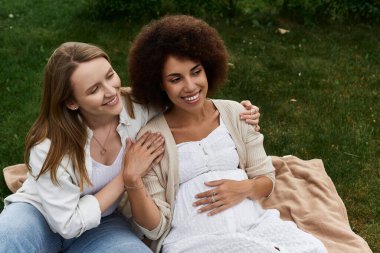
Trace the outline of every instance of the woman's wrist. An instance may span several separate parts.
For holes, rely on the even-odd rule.
[[[261,199],[267,197],[270,193],[272,189],[272,180],[265,176],[258,176],[254,178],[249,180],[250,182],[251,180],[251,186],[250,199],[255,200]]]
[[[247,179],[246,181],[245,179],[246,187],[245,185],[245,190],[246,198],[248,198],[254,200],[255,198],[255,189],[256,185],[255,180],[253,180]]]
[[[143,185],[139,186],[131,186],[124,184],[124,189],[127,190],[137,190],[142,189],[145,187]]]
[[[143,182],[141,178],[142,177],[136,176],[138,177],[134,177],[130,176],[132,177],[127,177],[126,181],[125,179],[124,182],[124,186],[125,190],[133,190],[142,189],[144,186]]]

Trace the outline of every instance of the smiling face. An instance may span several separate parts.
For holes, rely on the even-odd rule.
[[[101,119],[101,117],[105,117],[114,116],[120,114],[123,106],[120,100],[120,92],[121,82],[119,77],[110,64],[105,58],[99,57],[87,62],[80,63],[70,78],[74,99],[67,104],[67,107],[72,110],[79,108],[82,115],[87,121],[96,121]]]
[[[207,96],[208,86],[207,76],[201,62],[191,60],[187,58],[181,58],[173,56],[169,56],[164,64],[162,74],[162,88],[164,89],[172,103],[174,108],[189,111],[200,108],[202,107]]]

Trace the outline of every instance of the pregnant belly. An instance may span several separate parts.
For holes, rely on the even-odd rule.
[[[168,243],[178,240],[187,236],[198,236],[206,234],[216,234],[241,231],[246,230],[255,223],[263,212],[261,206],[255,201],[247,199],[232,207],[222,212],[212,216],[207,216],[207,212],[203,213],[198,212],[199,207],[191,206],[196,200],[195,195],[213,188],[207,187],[204,183],[208,181],[223,179],[242,180],[248,179],[245,172],[240,169],[232,169],[234,170],[212,171],[200,175],[180,185],[176,198],[172,223],[172,228],[164,243]]]

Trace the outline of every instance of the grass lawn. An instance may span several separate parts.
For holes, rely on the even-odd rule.
[[[259,26],[245,23],[233,24],[222,21],[212,21],[212,25],[220,31],[229,49],[231,66],[228,84],[217,96],[235,100],[249,99],[261,108],[261,127],[265,138],[265,146],[268,154],[281,156],[292,154],[304,159],[319,158],[323,160],[327,171],[346,205],[352,229],[368,242],[373,252],[380,252],[380,172],[379,168],[380,162],[380,27],[366,24],[356,25],[340,25],[325,27],[305,27],[279,19],[275,25]],[[43,67],[55,47],[66,41],[90,42],[102,46],[111,57],[115,68],[123,80],[127,80],[126,69],[127,49],[142,24],[123,20],[113,21],[94,21],[87,17],[85,0],[54,1],[42,0],[38,1],[26,0],[9,1],[0,0],[0,141],[0,168],[22,162],[24,137],[36,117],[38,111]],[[1,174],[0,179],[0,210],[5,196],[9,194]],[[275,30],[280,26],[291,31],[282,35]]]

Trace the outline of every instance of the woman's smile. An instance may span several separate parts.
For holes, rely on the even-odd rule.
[[[113,99],[103,104],[103,105],[108,106],[113,106],[118,104],[119,100],[118,94],[117,96],[116,94]]]
[[[188,96],[182,97],[185,101],[187,103],[192,104],[197,103],[200,99],[200,91],[196,93],[196,94]]]

